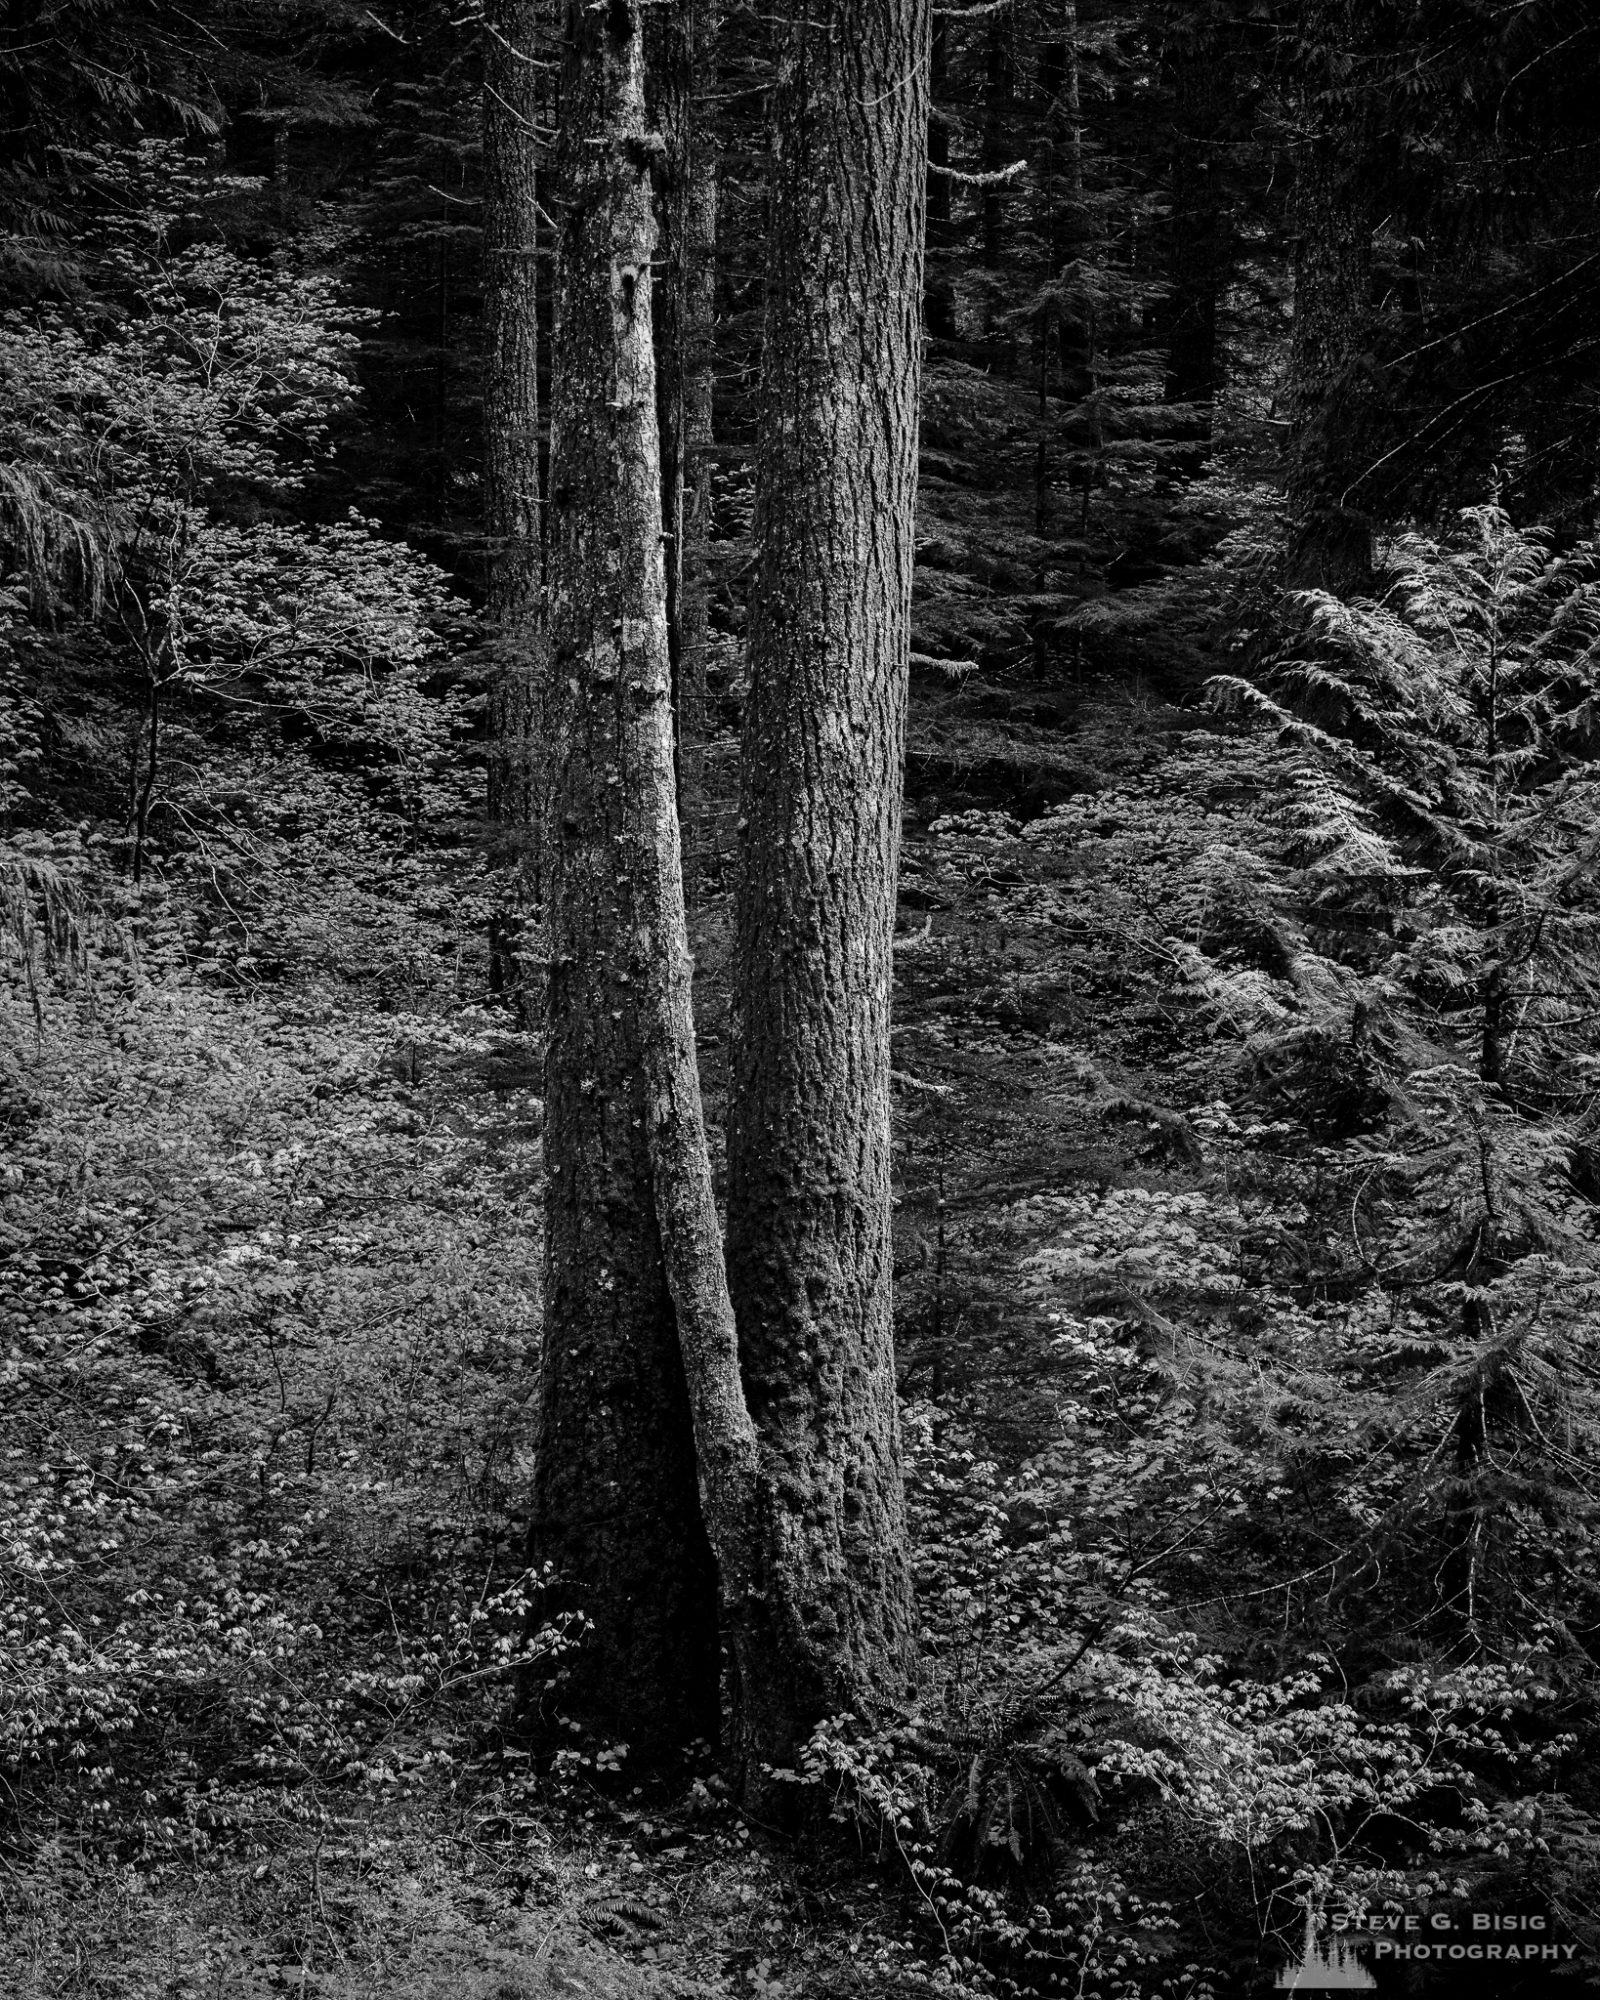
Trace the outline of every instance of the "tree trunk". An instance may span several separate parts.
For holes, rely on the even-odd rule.
[[[526,981],[527,924],[539,901],[535,768],[543,674],[539,655],[542,587],[538,444],[537,231],[539,71],[535,66],[539,0],[492,0],[484,22],[484,522],[488,541],[487,610],[495,638],[489,710],[488,813],[501,850],[516,862],[517,891],[490,918],[490,987],[497,992],[518,991]]]
[[[741,1683],[739,1724],[745,1744],[782,1763],[822,1716],[902,1696],[915,1664],[891,1321],[889,1018],[915,499],[929,22],[926,0],[806,0],[786,24],[771,117],[774,140],[772,243],[757,450],[756,540],[762,554],[751,620],[751,682],[743,746],[729,1149],[728,1258],[746,1392],[770,1465],[791,1640]]]
[[[691,903],[698,894],[710,845],[709,802],[706,792],[706,754],[711,724],[708,685],[710,626],[710,552],[714,521],[715,290],[719,187],[715,160],[705,151],[697,159],[688,190],[685,239],[687,247],[683,485],[679,606],[680,650],[676,676],[681,813],[687,825],[686,893]]]
[[[1184,467],[1195,475],[1201,470],[1212,427],[1213,409],[1222,384],[1218,310],[1233,273],[1235,243],[1226,205],[1221,156],[1228,102],[1227,52],[1216,26],[1183,18],[1174,23],[1161,62],[1172,99],[1170,180],[1172,209],[1166,230],[1165,272],[1171,289],[1165,312],[1167,357],[1164,389],[1165,401],[1195,410],[1191,433],[1200,447]]]
[[[1045,294],[1038,317],[1038,412],[1040,431],[1035,457],[1034,531],[1041,539],[1047,534],[1052,483],[1049,408],[1049,370],[1052,351],[1059,351],[1067,394],[1089,394],[1090,378],[1076,364],[1088,356],[1082,300],[1086,290],[1083,274],[1091,252],[1091,230],[1084,194],[1083,142],[1076,0],[1060,0],[1061,35],[1044,43],[1040,49],[1041,137],[1037,176],[1040,207],[1038,226],[1045,253]]]
[[[1010,247],[1008,221],[1010,184],[998,177],[1009,162],[1009,138],[1016,78],[1012,47],[1013,26],[1009,6],[991,18],[985,38],[984,98],[979,170],[989,178],[982,182],[979,197],[979,262],[986,271],[999,272],[1006,268]],[[993,344],[993,358],[1005,374],[1015,373],[1018,346],[1015,329],[1006,325],[1003,309],[997,326],[998,286],[984,286],[984,333]]]
[[[1341,77],[1356,46],[1355,0],[1319,0],[1307,10],[1309,132],[1300,150],[1295,195],[1294,305],[1290,360],[1290,459],[1287,487],[1289,585],[1350,596],[1371,587],[1372,526],[1359,501],[1367,464],[1369,380],[1364,370],[1372,340],[1372,244],[1375,222],[1364,115],[1347,88],[1334,88],[1328,77]]]
[[[639,642],[623,666],[635,699],[623,707],[624,819],[618,862],[633,888],[632,978],[638,1006],[654,1208],[689,1393],[702,1514],[717,1562],[723,1632],[730,1647],[735,1687],[761,1686],[768,1660],[781,1656],[793,1630],[775,1545],[771,1485],[741,1384],[735,1319],[726,1275],[700,1091],[692,1003],[693,962],[689,952],[675,789],[664,577],[658,542],[640,544]]]
[[[950,342],[957,338],[955,295],[950,269],[952,248],[952,182],[949,174],[951,117],[939,105],[948,88],[948,28],[944,17],[935,17],[931,32],[930,75],[930,121],[928,139],[926,276],[925,281],[925,323],[930,338]]]
[[[148,685],[148,723],[145,735],[145,768],[141,777],[135,768],[133,780],[133,839],[131,878],[136,887],[142,883],[147,845],[149,819],[159,767],[160,741],[160,681],[152,671]]]
[[[1473,1365],[1461,1392],[1451,1430],[1451,1475],[1446,1485],[1443,1529],[1445,1552],[1437,1576],[1443,1609],[1464,1639],[1478,1640],[1481,1570],[1486,1549],[1492,1504],[1484,1490],[1485,1461],[1489,1444],[1489,1412],[1501,1389],[1503,1357],[1494,1352],[1496,1330],[1492,1306],[1486,1298],[1474,1295],[1463,1304],[1461,1326],[1462,1344]],[[1498,1269],[1497,1234],[1492,1216],[1483,1223],[1469,1282],[1486,1287]]]
[[[670,820],[670,739],[650,277],[655,241],[650,170],[661,149],[645,128],[641,0],[612,0],[600,11],[572,1],[563,91],[562,163],[566,210],[561,230],[551,409],[548,778],[545,850],[548,887],[546,1324],[533,1530],[534,1559],[556,1562],[593,1625],[564,1707],[651,1754],[716,1729],[719,1671],[715,1583],[697,1492],[691,1413],[655,1208],[643,991],[662,940],[646,828]]]
[[[652,77],[659,77],[659,120],[666,149],[660,180],[661,282],[656,295],[658,387],[666,564],[666,609],[677,755],[677,792],[686,892],[694,896],[702,828],[709,591],[707,573],[711,502],[717,176],[700,95],[715,75],[716,0],[675,0],[653,27]]]

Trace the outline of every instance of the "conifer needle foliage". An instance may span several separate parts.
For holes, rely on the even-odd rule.
[[[1558,555],[1544,533],[1518,530],[1497,503],[1468,510],[1443,544],[1413,533],[1393,543],[1384,597],[1350,604],[1314,591],[1294,600],[1291,636],[1259,676],[1213,682],[1218,705],[1265,720],[1292,762],[1281,911],[1273,927],[1300,997],[1292,1023],[1258,1029],[1251,1052],[1261,1090],[1314,1093],[1323,1121],[1350,1131],[1390,1215],[1361,1242],[1358,1255],[1394,1298],[1422,1308],[1430,1367],[1414,1388],[1402,1426],[1425,1415],[1438,1433],[1423,1476],[1439,1545],[1434,1591],[1469,1643],[1481,1643],[1488,1602],[1519,1628],[1586,1626],[1595,1613],[1581,1563],[1570,1589],[1538,1602],[1528,1588],[1529,1532],[1555,1525],[1584,1546],[1593,1507],[1578,1440],[1594,1434],[1596,1254],[1586,1181],[1597,1053],[1597,805],[1594,724],[1600,656],[1600,588],[1590,547]]]

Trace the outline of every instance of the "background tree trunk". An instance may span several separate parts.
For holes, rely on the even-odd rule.
[[[793,1636],[740,1691],[743,1738],[780,1760],[821,1716],[903,1693],[914,1658],[891,1321],[889,1018],[916,474],[928,55],[927,0],[809,0],[785,26],[771,116],[774,139],[772,243],[757,454],[756,534],[762,557],[751,619],[751,682],[742,757],[742,868],[736,920],[733,1066],[730,1098],[728,1259],[747,1397],[769,1461]]]
[[[952,342],[957,336],[955,294],[948,265],[953,246],[953,188],[950,174],[950,112],[939,103],[949,88],[949,35],[946,19],[937,16],[932,23],[930,62],[930,115],[928,154],[925,271],[925,323],[930,338]]]
[[[720,1667],[714,1577],[699,1505],[689,1405],[653,1198],[639,985],[651,914],[640,902],[636,791],[661,782],[654,758],[666,729],[664,583],[649,280],[655,241],[650,171],[661,147],[645,130],[643,34],[638,0],[612,0],[602,12],[574,3],[569,14],[561,159],[566,208],[561,230],[551,415],[549,788],[547,800],[548,980],[546,1321],[532,1551],[559,1565],[594,1624],[566,1707],[650,1753],[716,1730]],[[638,708],[655,704],[660,718],[641,739]]]
[[[686,894],[694,897],[702,829],[709,591],[706,569],[710,533],[717,205],[717,172],[704,101],[715,80],[716,0],[678,0],[652,20],[652,77],[658,84],[658,115],[666,150],[659,178],[660,282],[656,292],[657,381],[666,559],[666,608],[675,730],[678,812]]]
[[[1008,141],[1016,79],[1012,45],[1013,26],[1009,6],[991,17],[986,34],[980,172],[996,176],[1008,162]],[[1004,268],[1009,250],[1008,184],[994,178],[982,184],[979,197],[979,263],[985,272],[998,272]],[[985,332],[997,341],[995,358],[1006,374],[1015,371],[1017,337],[996,324],[996,296],[993,286],[983,287]]]
[[[719,186],[715,160],[702,136],[686,195],[685,361],[683,485],[680,534],[681,567],[678,606],[680,634],[675,706],[678,730],[680,818],[685,830],[685,885],[691,905],[697,896],[710,841],[709,802],[706,791],[706,755],[711,726],[708,687],[710,628],[710,549],[714,524],[714,400],[716,369],[715,304]]]
[[[1287,495],[1290,545],[1286,580],[1293,586],[1353,595],[1369,587],[1372,561],[1372,523],[1361,507],[1359,489],[1367,467],[1371,384],[1372,295],[1374,212],[1365,111],[1359,88],[1347,82],[1352,60],[1359,60],[1357,0],[1318,0],[1303,11],[1309,128],[1298,160],[1294,202],[1293,317],[1289,370],[1291,435]]]
[[[488,811],[500,851],[516,863],[515,889],[490,919],[490,987],[499,992],[520,990],[527,978],[525,929],[539,901],[538,824],[535,777],[543,674],[539,654],[542,604],[537,304],[539,70],[536,66],[539,0],[492,0],[485,14],[483,139],[484,375],[484,519],[488,545],[487,606],[496,648],[489,717]]]
[[[1222,167],[1225,125],[1229,109],[1228,48],[1222,27],[1183,16],[1170,22],[1162,59],[1163,79],[1171,94],[1170,217],[1166,226],[1165,269],[1171,288],[1165,311],[1167,357],[1164,390],[1167,402],[1194,407],[1194,436],[1201,446],[1184,469],[1198,474],[1211,433],[1213,407],[1224,383],[1218,313],[1235,266],[1236,246]]]

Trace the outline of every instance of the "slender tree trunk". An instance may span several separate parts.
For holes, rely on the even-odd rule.
[[[717,1565],[723,1634],[729,1644],[735,1689],[762,1686],[795,1633],[762,1451],[741,1384],[736,1326],[725,1267],[699,1083],[692,1005],[693,964],[688,942],[670,715],[670,667],[660,543],[639,543],[638,644],[625,665],[636,698],[623,708],[624,812],[619,863],[633,887],[632,977],[639,1019],[654,1209],[688,1388],[702,1513]],[[752,1780],[773,1749],[735,1736],[735,1757]]]
[[[1367,384],[1362,365],[1372,340],[1372,242],[1375,223],[1365,115],[1346,87],[1331,89],[1327,76],[1343,77],[1352,54],[1358,54],[1357,0],[1318,0],[1305,8],[1310,130],[1300,150],[1295,193],[1294,305],[1290,362],[1290,459],[1287,484],[1289,539],[1287,582],[1350,596],[1370,587],[1373,530],[1359,496],[1368,453]]]
[[[539,903],[538,818],[534,768],[542,690],[537,255],[539,69],[535,66],[539,0],[492,0],[484,21],[484,515],[488,546],[487,606],[495,651],[489,718],[488,811],[500,848],[516,861],[516,892],[490,918],[490,987],[498,993],[520,989],[527,978],[527,926]]]
[[[1008,8],[991,18],[985,40],[984,106],[979,168],[985,175],[997,175],[1008,162],[1009,121],[1015,87],[1015,67],[1011,43],[1013,27]],[[1005,268],[1008,254],[1008,184],[993,178],[983,184],[980,197],[980,263],[987,271],[998,272]],[[1015,332],[1007,333],[998,358],[1007,374],[1015,370],[1017,350]],[[992,338],[995,289],[986,287],[985,328]]]
[[[1478,1637],[1480,1576],[1490,1521],[1490,1503],[1484,1491],[1484,1462],[1489,1442],[1489,1411],[1500,1390],[1501,1360],[1491,1351],[1496,1330],[1492,1306],[1485,1297],[1470,1297],[1462,1308],[1461,1334],[1464,1348],[1473,1359],[1472,1373],[1461,1394],[1452,1426],[1451,1477],[1447,1485],[1444,1524],[1445,1554],[1437,1577],[1444,1610],[1465,1637],[1474,1640]],[[1498,1267],[1496,1230],[1492,1216],[1485,1220],[1469,1281],[1486,1286]]]
[[[1060,87],[1053,119],[1057,129],[1056,146],[1064,188],[1064,212],[1059,221],[1061,307],[1058,313],[1064,393],[1087,406],[1087,441],[1075,454],[1069,477],[1080,494],[1079,533],[1087,536],[1092,492],[1099,476],[1104,449],[1104,420],[1099,398],[1098,326],[1093,269],[1102,249],[1086,193],[1077,0],[1060,0],[1062,26]]]
[[[160,682],[152,671],[149,682],[148,721],[145,737],[145,767],[142,775],[135,773],[133,789],[133,807],[134,835],[131,868],[132,881],[136,886],[142,883],[148,836],[149,817],[159,769],[160,737]]]
[[[751,620],[751,682],[742,755],[742,869],[736,916],[734,1049],[729,1121],[728,1262],[747,1397],[770,1464],[791,1640],[740,1687],[743,1738],[782,1762],[821,1716],[903,1695],[915,1664],[891,1320],[889,1018],[915,501],[929,24],[926,0],[802,0],[785,26],[771,116],[774,139],[772,243],[757,450],[756,538],[762,555]]]
[[[666,149],[660,177],[661,281],[656,294],[658,381],[666,568],[666,599],[677,754],[678,815],[682,838],[686,894],[695,893],[703,807],[708,601],[707,565],[710,522],[717,174],[701,100],[708,78],[714,76],[716,33],[715,0],[676,0],[653,24],[651,76],[659,81],[659,120]]]
[[[930,120],[928,142],[926,274],[925,279],[925,321],[928,334],[934,339],[953,342],[957,336],[954,289],[947,262],[952,249],[952,184],[948,171],[950,164],[950,120],[939,104],[948,89],[948,26],[943,16],[934,18],[931,33],[930,76]]]
[[[686,893],[692,903],[699,892],[710,836],[705,760],[711,725],[708,685],[710,629],[710,554],[714,523],[715,292],[719,189],[716,162],[707,149],[699,155],[688,193],[685,239],[687,247],[683,488],[679,617],[681,627],[677,706],[682,814],[687,826]]]
[[[1226,208],[1220,156],[1228,98],[1227,51],[1216,28],[1184,17],[1174,24],[1161,63],[1172,97],[1171,214],[1167,224],[1164,263],[1170,290],[1165,313],[1167,357],[1164,391],[1166,402],[1194,408],[1192,432],[1198,447],[1186,469],[1198,474],[1211,433],[1214,404],[1223,384],[1218,311],[1232,275],[1236,247]]]
[[[646,1085],[655,958],[664,949],[682,978],[682,935],[664,936],[657,842],[671,825],[671,759],[650,274],[655,241],[650,172],[662,149],[646,128],[641,0],[612,0],[599,10],[571,0],[563,96],[562,177],[567,206],[560,234],[551,418],[548,775],[545,851],[548,890],[546,1323],[533,1532],[534,1559],[555,1561],[593,1625],[565,1706],[650,1753],[716,1729],[719,1671],[715,1584],[697,1490],[691,1413],[656,1208],[650,1128],[661,1116]]]
[[[1084,291],[1082,273],[1090,247],[1090,229],[1084,194],[1083,142],[1076,0],[1059,0],[1061,35],[1042,45],[1039,64],[1039,84],[1043,98],[1038,181],[1041,207],[1038,227],[1045,246],[1047,295],[1039,310],[1037,399],[1040,430],[1035,462],[1035,533],[1042,538],[1047,531],[1051,492],[1050,435],[1048,399],[1051,352],[1059,350],[1065,371],[1080,358],[1082,313],[1077,303]],[[1083,376],[1067,373],[1063,388],[1083,392]]]

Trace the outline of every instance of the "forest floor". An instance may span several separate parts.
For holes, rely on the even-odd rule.
[[[55,1824],[0,1851],[0,1916],[17,1995],[236,2000],[286,1992],[339,2000],[535,2000],[535,1995],[802,2000],[929,1991],[939,1920],[894,1851],[866,1852],[851,1824],[798,1858],[726,1804],[709,1750],[674,1783],[634,1788],[614,1747],[585,1744],[536,1777],[488,1691],[506,1680],[520,1599],[497,1620],[491,1580],[513,1573],[530,1401],[538,1159],[536,1080],[526,1040],[446,981],[237,977],[174,900],[161,946],[147,899],[135,919],[164,976],[127,981],[106,946],[100,999],[64,989],[12,1012],[24,1058],[7,1077],[21,1193],[9,1223],[11,1374],[57,1461],[96,1469],[62,1515],[61,1540],[94,1518],[111,1532],[43,1588],[74,1592],[77,1639],[36,1660],[46,1753],[108,1688],[137,1690],[105,1761],[38,1795]],[[1193,1122],[1214,1087],[1202,1020],[1150,966],[1165,919],[1141,862],[1193,841],[1194,712],[1100,690],[1057,741],[1038,820],[1009,819],[995,793],[911,769],[897,955],[898,1274],[902,1372],[931,1687],[992,1737],[1017,1648],[1061,1640],[1052,1621],[1113,1600],[1206,1500],[1159,1508],[1164,1451],[1184,1495],[1203,1460],[1151,1435],[1171,1414],[1131,1350],[1110,1364],[1061,1336],[1062,1298],[1106,1316],[1204,1279],[1209,1248],[1182,1228],[1218,1187]],[[717,1110],[728,921],[715,893],[696,918],[709,1103]],[[441,906],[440,881],[375,865],[345,934],[373,935]],[[1123,1567],[1117,1589],[1050,1563],[1063,1512],[1093,1523]],[[1198,1895],[1213,1862],[1168,1827],[1159,1872]],[[277,866],[311,884],[339,830],[325,822],[300,863],[280,837]],[[148,1616],[103,1646],[86,1628],[131,1603]],[[1205,783],[1227,792],[1220,747]]]

